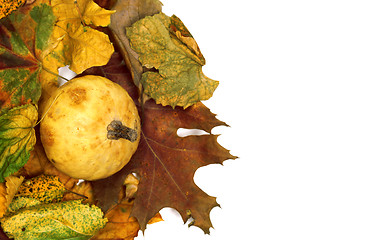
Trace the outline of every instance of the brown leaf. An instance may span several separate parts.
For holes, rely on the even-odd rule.
[[[189,136],[182,138],[177,136],[178,128],[199,129],[210,132],[213,127],[225,124],[220,121],[200,102],[185,110],[181,108],[162,107],[149,100],[144,107],[142,136],[139,147],[129,164],[125,167],[128,171],[137,173],[140,177],[140,183],[132,214],[139,222],[143,231],[149,219],[164,207],[171,207],[176,209],[181,215],[185,223],[191,216],[194,220],[193,225],[200,227],[205,233],[209,233],[209,229],[212,225],[209,216],[211,209],[218,205],[214,197],[208,195],[196,186],[193,180],[195,171],[200,167],[214,163],[221,163],[225,160],[236,158],[218,144],[216,135]]]
[[[225,159],[236,159],[227,150],[218,144],[216,135],[211,134],[199,136],[178,137],[177,132],[179,128],[194,129],[200,129],[210,133],[214,127],[226,124],[216,118],[204,104],[198,103],[186,109],[179,107],[173,109],[167,106],[163,107],[150,100],[143,105],[138,102],[137,88],[131,81],[123,63],[116,53],[107,66],[91,69],[88,74],[98,73],[118,83],[127,90],[135,101],[142,117],[142,136],[138,149],[129,163],[119,172],[109,178],[93,182],[94,197],[99,200],[99,205],[105,210],[116,204],[118,191],[120,191],[125,178],[130,173],[135,173],[141,177],[131,216],[136,217],[142,230],[145,230],[147,222],[164,207],[173,207],[181,214],[185,223],[191,216],[194,220],[194,225],[203,229],[205,233],[209,233],[209,229],[212,225],[209,216],[211,209],[218,205],[215,198],[208,195],[196,186],[193,180],[195,171],[200,167],[210,164],[217,163],[221,164]]]

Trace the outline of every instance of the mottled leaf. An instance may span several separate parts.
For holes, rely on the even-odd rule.
[[[9,206],[7,210],[10,214],[11,213],[15,212],[22,208],[35,206],[42,203],[40,201],[34,198],[22,197],[18,197],[14,199],[13,200]]]
[[[18,190],[15,196],[18,197],[22,197],[33,198],[38,200],[43,203],[47,203],[60,201],[63,197],[66,190],[63,184],[62,184],[57,176],[47,175],[42,174],[33,178],[25,180],[21,185]]]
[[[7,110],[3,115],[0,116],[0,182],[4,182],[5,178],[6,177],[19,170],[27,161],[29,159],[30,153],[34,146],[36,141],[34,126],[36,123],[38,116],[36,106],[29,104]]]
[[[151,16],[148,16],[138,21],[127,29],[127,35],[130,40],[131,46],[139,55],[139,60],[144,67],[153,69],[142,74],[141,82],[144,88],[145,93],[162,105],[181,106],[185,108],[203,100],[209,99],[218,85],[218,81],[213,80],[205,76],[202,71],[202,67],[205,63],[204,59],[196,43],[193,38],[185,27],[177,17],[169,17],[162,13]]]
[[[107,219],[103,219],[103,214],[98,207],[82,204],[80,200],[76,200],[74,201],[70,201],[55,203],[41,204],[31,207],[24,208],[1,219],[1,224],[4,231],[10,237],[16,238],[18,240],[40,240],[48,239],[52,240],[73,239],[90,239],[97,231],[105,226]]]
[[[25,7],[21,11],[16,11],[6,18],[0,19],[0,110],[4,110],[30,102],[36,104],[41,94],[40,74],[43,70],[42,59],[45,52],[48,48],[48,40],[52,32],[55,21],[55,16],[53,15],[51,6],[43,3]]]
[[[27,0],[0,0],[0,19],[5,17],[10,14],[11,14],[11,12],[22,6],[26,1]]]

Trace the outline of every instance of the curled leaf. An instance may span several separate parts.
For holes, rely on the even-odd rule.
[[[18,190],[19,186],[20,186],[24,179],[24,177],[20,177],[10,176],[5,178],[6,182],[0,184],[0,218],[4,215],[8,208],[10,206],[14,196]]]
[[[162,13],[151,16],[148,16],[140,20],[127,29],[127,35],[130,40],[131,46],[139,55],[139,60],[144,67],[153,69],[142,74],[141,82],[147,95],[156,100],[156,102],[164,106],[169,105],[173,107],[180,106],[186,108],[200,101],[209,99],[218,85],[218,81],[213,80],[205,76],[202,71],[202,66],[206,63],[195,41],[188,31],[178,18],[174,16],[171,18]]]
[[[141,63],[138,60],[138,55],[130,46],[129,40],[126,35],[126,27],[130,27],[132,24],[146,16],[151,16],[158,13],[162,11],[162,3],[158,0],[118,0],[115,4],[112,9],[117,11],[111,16],[111,22],[109,26],[114,36],[114,40],[117,45],[122,56],[126,64],[132,75],[133,80],[136,85],[139,86],[141,77],[143,70]]]

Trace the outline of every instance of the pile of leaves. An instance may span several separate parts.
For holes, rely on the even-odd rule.
[[[216,135],[210,133],[215,126],[228,126],[219,119],[200,101],[210,99],[219,82],[206,77],[202,71],[205,60],[194,38],[178,17],[165,15],[162,11],[162,3],[157,0],[60,0],[12,1],[2,0],[13,3],[0,21],[0,204],[1,226],[8,236],[18,239],[120,239],[133,239],[140,229],[144,231],[148,223],[159,222],[161,218],[158,212],[165,207],[171,207],[177,210],[185,222],[192,218],[191,225],[195,225],[207,233],[212,226],[209,215],[212,208],[218,205],[215,197],[210,196],[195,185],[193,178],[196,170],[200,167],[216,163],[220,164],[227,159],[236,159],[227,150],[218,144]],[[95,181],[79,181],[60,172],[48,161],[39,137],[38,126],[48,98],[58,88],[59,68],[67,65],[80,76],[91,74],[105,77],[125,88],[138,108],[142,123],[141,140],[138,148],[131,160],[123,169],[108,178]],[[179,128],[204,130],[208,134],[179,137],[177,133]],[[28,225],[31,221],[38,225]],[[7,239],[4,234],[0,238]]]

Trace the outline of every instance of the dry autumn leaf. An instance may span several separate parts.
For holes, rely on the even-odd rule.
[[[39,0],[33,4],[16,11],[8,17],[0,20],[0,75],[0,105],[2,145],[1,151],[1,172],[0,181],[4,181],[5,177],[16,171],[26,163],[30,151],[35,143],[34,126],[38,115],[29,116],[31,121],[26,127],[25,123],[18,125],[24,127],[22,132],[20,127],[12,129],[8,126],[15,125],[20,117],[16,116],[9,117],[21,109],[9,109],[29,103],[37,103],[41,95],[43,84],[45,95],[44,100],[48,98],[48,92],[54,90],[57,85],[57,69],[73,59],[80,66],[79,71],[83,71],[85,68],[106,63],[113,52],[113,48],[107,36],[103,33],[82,25],[80,20],[74,19],[69,20],[72,26],[68,29],[74,31],[69,35],[69,30],[59,25],[67,19],[62,20],[60,15],[55,16],[54,12],[58,12],[56,8],[51,6],[49,1]],[[104,10],[99,7],[94,8],[95,3],[91,1],[78,1],[82,5],[86,4],[84,9],[78,8],[77,15],[81,14],[80,9],[88,16],[84,19],[89,23],[102,25],[109,24],[111,11]],[[99,14],[99,10],[108,14],[108,18],[97,19],[94,15]],[[91,53],[87,49],[95,49],[96,52],[100,51],[101,58]],[[19,140],[15,137],[14,133],[21,134]],[[21,135],[27,130],[28,136]],[[89,38],[95,35],[95,41]],[[103,52],[99,47],[104,47]],[[64,47],[65,44],[70,48]],[[20,107],[29,109],[29,107]]]
[[[195,185],[193,178],[195,171],[200,167],[214,163],[221,163],[225,160],[236,158],[218,144],[216,135],[191,136],[182,138],[177,135],[178,128],[200,129],[210,133],[212,128],[226,124],[216,119],[214,114],[200,102],[186,109],[179,107],[173,108],[156,104],[153,100],[149,100],[143,106],[138,100],[138,89],[134,84],[119,55],[115,54],[106,66],[89,69],[85,74],[105,74],[108,78],[124,87],[135,101],[139,108],[143,123],[142,128],[140,145],[132,159],[121,171],[106,179],[93,182],[94,197],[99,200],[99,204],[105,211],[109,209],[116,203],[117,195],[121,188],[125,178],[130,173],[135,173],[141,177],[131,215],[137,218],[142,230],[145,230],[147,222],[163,207],[176,208],[186,222],[191,217],[195,220],[193,225],[198,226],[208,233],[211,226],[209,215],[211,209],[218,205],[214,197],[209,196]]]
[[[206,63],[194,39],[181,21],[175,16],[169,17],[162,13],[151,16],[148,16],[138,21],[131,26],[127,28],[127,35],[130,41],[131,46],[139,55],[139,60],[143,66],[152,70],[142,74],[141,82],[146,94],[164,106],[168,105],[173,107],[180,106],[186,108],[200,101],[209,99],[218,85],[218,81],[213,80],[205,76],[202,71],[202,66]]]
[[[19,187],[22,183],[24,179],[25,178],[21,176],[21,177],[10,176],[6,178],[5,179],[6,183],[0,183],[0,217],[2,217],[11,203]]]
[[[70,69],[78,74],[84,71],[84,70],[93,66],[98,66],[106,64],[113,53],[114,49],[107,35],[88,26],[92,24],[95,26],[106,26],[110,24],[110,16],[114,11],[105,10],[91,0],[81,0],[77,1],[73,0],[52,0],[51,3],[53,12],[57,18],[56,26],[54,29],[53,37],[59,42],[54,52],[54,56],[64,60],[64,65],[70,65]]]
[[[126,27],[130,27],[132,24],[146,16],[151,16],[162,11],[162,3],[158,0],[118,0],[112,8],[112,9],[117,11],[111,16],[111,23],[109,26],[114,36],[114,41],[115,41],[124,60],[128,68],[131,72],[133,80],[137,86],[140,84],[141,77],[143,70],[141,63],[138,60],[138,55],[130,46],[129,40],[126,35]]]
[[[96,240],[108,240],[113,239],[132,240],[139,235],[138,234],[140,228],[136,218],[130,216],[131,211],[133,206],[133,202],[130,202],[126,199],[106,213],[105,217],[108,219],[108,222],[104,228],[100,230],[96,236],[91,239]],[[163,220],[159,213],[150,220],[148,224],[156,223]]]
[[[161,221],[158,211],[164,207],[176,208],[185,222],[190,218],[194,219],[192,224],[199,227],[207,234],[212,225],[209,215],[212,208],[219,205],[214,197],[210,196],[196,186],[193,179],[196,170],[200,167],[236,158],[217,143],[217,136],[210,133],[213,127],[227,124],[217,119],[200,101],[210,98],[219,82],[207,78],[202,71],[205,60],[195,40],[177,16],[168,17],[161,12],[162,3],[157,0],[99,0],[108,10],[100,6],[92,0],[36,0],[33,4],[20,8],[0,22],[0,179],[24,166],[18,173],[27,178],[8,209],[8,213],[2,220],[2,226],[7,233],[17,239],[89,239],[107,222],[98,208],[80,203],[99,204],[110,222],[93,239],[134,239],[140,229],[144,231],[149,223]],[[91,182],[85,181],[78,184],[78,180],[64,174],[52,165],[47,158],[39,138],[38,127],[34,130],[38,115],[36,109],[30,110],[37,102],[40,113],[46,110],[46,101],[57,88],[58,68],[70,64],[70,69],[83,75],[94,74],[108,78],[125,88],[136,104],[143,121],[140,144],[130,163],[120,171],[109,178]],[[18,186],[8,187],[8,183],[0,185],[0,213],[5,209]],[[178,128],[201,129],[209,134],[202,136],[178,137]],[[12,162],[10,171],[1,168],[4,158]],[[63,195],[68,190],[84,195],[87,199],[71,193]],[[16,133],[24,137],[19,141],[13,137]],[[31,121],[26,124],[22,119],[26,116]],[[119,52],[114,54],[114,42]],[[110,29],[112,38],[105,34]],[[12,159],[20,153],[21,159]],[[147,95],[153,99],[143,99]],[[4,206],[5,195],[8,199]],[[30,116],[23,111],[30,111]],[[115,2],[114,7],[108,6]],[[107,30],[99,31],[108,26]]]

